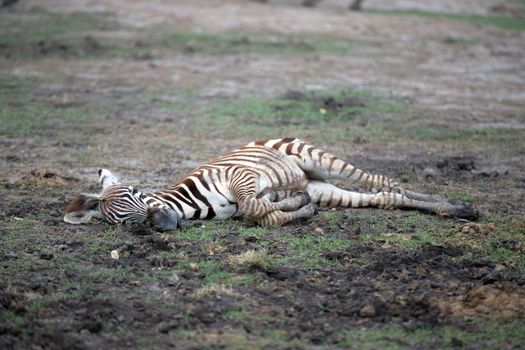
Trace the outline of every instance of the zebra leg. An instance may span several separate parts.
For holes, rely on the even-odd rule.
[[[293,159],[298,166],[307,174],[308,178],[316,180],[341,179],[359,183],[365,187],[372,189],[392,191],[392,190],[401,193],[405,190],[396,182],[383,175],[372,175],[341,159],[335,156],[296,138],[289,138],[285,139],[262,140],[251,143],[247,145],[262,145],[273,148]]]
[[[449,216],[466,219],[474,219],[478,217],[478,214],[472,205],[460,202],[449,202],[445,200],[433,201],[425,201],[412,199],[402,194],[389,192],[367,193],[362,193],[347,191],[325,182],[317,181],[310,181],[307,186],[306,190],[310,194],[312,201],[322,207],[349,207],[353,208],[366,207],[375,207],[387,209],[399,208],[420,210],[433,213],[442,216]]]
[[[317,179],[335,179],[346,180],[359,183],[366,188],[377,190],[395,191],[401,193],[404,191],[399,183],[383,175],[375,175],[368,173],[345,161],[331,154],[309,145],[308,147],[305,147],[301,153],[302,165],[300,165],[310,178]]]
[[[309,196],[303,195],[298,195],[287,198],[278,202],[271,202],[265,199],[260,199],[256,197],[257,182],[259,179],[257,174],[246,168],[238,168],[233,172],[230,184],[230,189],[234,195],[238,204],[239,211],[242,213],[245,218],[256,221],[267,214],[279,210],[294,210],[305,204],[307,199],[309,200]]]
[[[297,210],[287,212],[279,210],[273,211],[264,215],[256,220],[255,221],[260,225],[264,227],[271,226],[279,226],[287,223],[294,220],[301,219],[305,219],[309,218],[313,216],[317,213],[318,209],[316,205],[312,203],[310,203]]]
[[[412,199],[420,201],[432,202],[447,201],[444,198],[436,195],[429,195],[417,192],[406,190],[404,190],[404,195],[409,198]]]
[[[311,199],[308,192],[301,192],[277,202],[273,202],[278,208],[278,210],[290,212],[288,211],[295,211],[300,208],[310,203]]]

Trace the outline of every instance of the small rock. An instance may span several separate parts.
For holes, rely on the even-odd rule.
[[[99,321],[87,320],[82,326],[82,330],[87,330],[91,333],[99,333],[102,329],[103,327],[101,322]]]
[[[40,251],[39,256],[42,259],[47,260],[51,260],[53,257],[53,252],[47,249],[44,249]]]
[[[371,305],[366,305],[368,306],[364,306],[359,312],[359,315],[362,317],[373,317],[376,315],[376,311],[374,307]]]
[[[7,162],[16,162],[20,160],[20,157],[14,154],[10,154],[8,155],[7,155],[5,159],[6,159]]]
[[[428,167],[424,169],[422,173],[422,177],[427,181],[437,178],[439,176],[439,172],[435,169],[430,167]]]
[[[500,272],[504,270],[505,270],[505,266],[501,264],[497,264],[494,269],[495,272]]]
[[[117,250],[113,250],[112,252],[111,250],[111,258],[115,260],[119,260],[119,254]]]
[[[169,286],[173,286],[177,284],[180,280],[180,277],[175,273],[173,273],[171,277],[168,278],[168,284]]]
[[[162,322],[159,326],[158,328],[159,332],[164,333],[168,333],[172,330],[176,329],[179,325],[179,322],[177,321],[170,321],[166,322]]]

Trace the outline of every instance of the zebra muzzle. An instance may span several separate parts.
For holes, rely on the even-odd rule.
[[[149,207],[147,211],[147,216],[145,222],[156,230],[161,232],[168,231],[176,230],[181,228],[180,218],[177,212],[170,208],[166,207]]]

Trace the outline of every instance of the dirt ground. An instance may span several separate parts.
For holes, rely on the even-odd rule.
[[[510,0],[456,1],[366,0],[363,12],[348,12],[349,1],[326,0],[314,8],[302,8],[299,0],[259,2],[235,0],[168,1],[108,0],[21,0],[0,12],[0,348],[37,349],[157,348],[292,349],[431,349],[452,348],[525,349],[525,2]],[[307,140],[369,171],[394,177],[412,189],[473,203],[482,215],[476,223],[406,211],[362,210],[324,210],[310,220],[268,230],[240,220],[185,222],[183,231],[159,234],[142,227],[116,227],[101,223],[76,227],[62,222],[63,208],[76,193],[99,191],[95,182],[98,167],[114,169],[126,183],[153,190],[173,184],[185,173],[210,158],[257,138],[293,136]]]

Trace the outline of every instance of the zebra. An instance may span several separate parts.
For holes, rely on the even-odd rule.
[[[202,219],[224,219],[241,216],[262,226],[281,225],[300,218],[309,218],[316,214],[318,207],[329,208],[348,208],[375,207],[387,209],[400,208],[421,210],[439,215],[473,220],[479,215],[473,206],[459,201],[449,201],[443,198],[407,190],[397,182],[383,175],[372,175],[335,156],[297,138],[256,140],[213,160],[192,171],[173,187],[157,192],[141,192],[137,188],[119,183],[118,178],[106,169],[99,170],[99,181],[103,189],[99,195],[81,195],[74,198],[65,209],[64,221],[74,224],[87,223],[93,218],[102,219],[110,223],[119,224],[130,222],[151,224],[158,232],[179,229],[181,220]],[[362,185],[370,191],[364,193],[345,190],[330,183],[330,179],[344,180]]]

